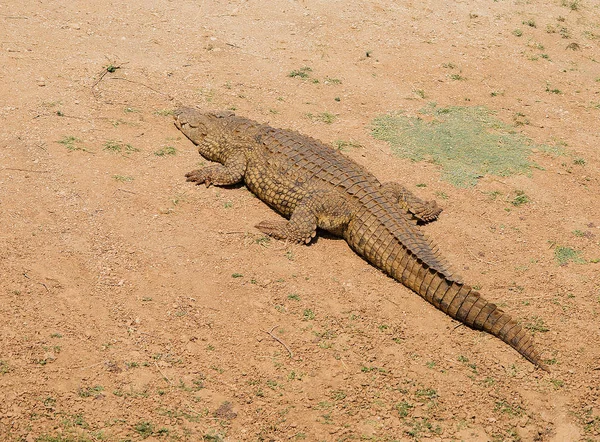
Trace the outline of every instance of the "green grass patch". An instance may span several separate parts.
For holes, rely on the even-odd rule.
[[[308,78],[309,76],[309,72],[312,72],[312,68],[306,66],[296,70],[292,70],[288,75],[288,77],[294,78],[295,77],[304,78]]]
[[[176,155],[177,152],[175,148],[171,146],[165,146],[153,153],[157,156],[171,156]]]
[[[154,432],[154,428],[152,423],[145,421],[141,421],[138,423],[133,427],[136,433],[143,439],[145,439],[151,436]]]
[[[582,264],[586,262],[581,256],[581,252],[569,247],[557,245],[555,248],[555,258],[559,265],[563,266],[569,263],[569,262],[573,262],[578,264]]]
[[[527,174],[535,164],[529,160],[532,148],[544,149],[540,146],[534,146],[530,140],[516,132],[513,126],[508,125],[497,119],[492,111],[484,107],[439,107],[434,103],[420,110],[420,115],[416,117],[408,117],[400,112],[377,117],[372,123],[372,136],[377,139],[387,141],[396,155],[416,161],[428,160],[442,167],[442,178],[459,187],[466,187],[476,185],[478,179],[486,175],[507,176],[515,174]]]
[[[503,413],[512,416],[521,416],[526,411],[522,407],[518,405],[514,405],[505,400],[499,400],[501,401],[496,401],[495,410],[497,412]]]
[[[516,195],[510,203],[514,206],[519,206],[525,204],[529,202],[529,197],[522,191],[517,189],[516,194]]]
[[[94,398],[101,396],[103,391],[104,391],[104,387],[99,385],[95,385],[97,386],[91,387],[80,388],[78,391],[78,395],[83,398],[95,397]]]
[[[71,136],[64,136],[62,139],[57,141],[57,143],[64,145],[68,150],[73,151],[79,150],[86,151],[84,150],[86,149],[81,146],[82,142],[81,140],[75,137]]]
[[[533,333],[541,332],[544,333],[549,331],[549,329],[545,323],[543,319],[536,316],[533,316],[530,321],[525,324],[524,327],[529,330]]]
[[[340,84],[343,82],[339,79],[335,78],[326,77],[324,81],[325,84]]]
[[[306,114],[307,118],[314,122],[322,122],[326,124],[331,124],[336,121],[337,117],[333,114],[329,112],[321,112],[323,113],[316,114],[308,113]]]
[[[315,318],[315,313],[310,309],[305,309],[303,312],[303,318],[305,321],[310,320],[314,320]]]
[[[341,151],[347,151],[351,149],[358,148],[362,148],[363,146],[359,143],[352,140],[347,141],[345,140],[335,140],[333,144],[334,148]]]
[[[120,153],[123,152],[127,154],[135,152],[139,152],[139,149],[134,147],[130,144],[125,144],[117,141],[109,140],[104,143],[103,150],[116,153]]]
[[[112,178],[119,182],[129,182],[134,180],[134,177],[121,175],[113,175]]]

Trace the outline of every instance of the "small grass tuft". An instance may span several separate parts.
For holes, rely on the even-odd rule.
[[[522,191],[517,189],[516,194],[516,195],[510,203],[514,206],[520,206],[529,202],[530,201],[528,196]]]
[[[347,141],[343,140],[335,140],[333,144],[334,148],[341,151],[346,151],[350,149],[358,148],[362,148],[364,146],[363,145],[357,142],[351,140]]]
[[[303,312],[303,319],[306,321],[315,319],[315,313],[310,309],[305,309]]]
[[[121,175],[113,175],[112,178],[119,182],[129,182],[134,180],[134,177]]]
[[[334,85],[342,84],[342,81],[336,78],[325,77],[324,82],[326,84],[336,84]]]
[[[555,258],[559,265],[562,266],[566,265],[571,262],[578,264],[582,264],[586,262],[581,256],[581,252],[569,247],[557,245],[555,248]]]
[[[422,89],[418,89],[414,90],[414,93],[422,99],[425,99],[426,97],[425,91]]]
[[[137,434],[138,433],[143,439],[145,439],[149,437],[154,433],[154,429],[153,424],[147,421],[141,421],[136,424],[133,428]]]
[[[307,113],[306,116],[312,121],[317,121],[322,122],[326,124],[332,124],[337,118],[335,115],[329,112],[321,112],[323,113],[317,114]]]
[[[549,331],[549,329],[546,325],[543,319],[536,316],[533,316],[529,322],[524,325],[525,328],[529,330],[533,333],[540,332],[544,333]]]
[[[78,395],[83,398],[93,397],[97,397],[101,396],[103,390],[104,392],[104,387],[99,385],[95,385],[97,386],[91,387],[80,388],[78,391]]]
[[[114,141],[105,141],[103,150],[114,152],[121,152],[122,150],[122,144],[118,142]]]
[[[562,0],[562,6],[564,7],[568,7],[570,10],[575,11],[579,10],[580,5],[580,1],[578,0]]]
[[[306,66],[296,70],[292,70],[287,76],[292,78],[299,77],[297,78],[302,78],[304,79],[309,77],[309,73],[312,72],[312,68]]]
[[[525,410],[521,406],[517,405],[513,405],[505,400],[501,400],[496,402],[495,411],[513,416],[521,416]]]
[[[79,145],[83,142],[81,140],[75,137],[71,136],[64,136],[62,139],[57,141],[57,143],[64,145],[68,150],[73,151],[82,150],[80,151],[85,151],[86,149]]]
[[[175,148],[171,146],[165,146],[160,149],[154,152],[155,155],[163,157],[164,156],[171,156],[176,155],[177,152]]]
[[[408,416],[410,412],[414,407],[414,406],[409,403],[405,401],[401,401],[395,405],[395,409],[398,411],[399,417],[404,418]]]
[[[158,109],[158,110],[153,111],[154,115],[161,116],[169,116],[173,115],[173,109]]]

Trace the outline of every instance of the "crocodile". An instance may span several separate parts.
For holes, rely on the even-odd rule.
[[[507,313],[481,296],[479,292],[456,275],[432,241],[423,234],[418,224],[435,220],[442,211],[434,201],[423,201],[397,182],[382,183],[364,167],[322,142],[294,131],[274,128],[236,115],[232,112],[206,112],[187,107],[174,110],[175,126],[196,145],[201,156],[215,163],[186,174],[187,181],[205,185],[228,186],[244,182],[247,188],[286,219],[261,221],[256,227],[261,232],[277,239],[300,243],[310,243],[319,228],[345,239],[350,248],[371,264],[415,292],[444,313],[475,330],[482,330],[504,341],[537,367],[550,372],[531,334]]]

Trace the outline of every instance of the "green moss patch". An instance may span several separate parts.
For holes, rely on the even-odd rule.
[[[488,174],[500,176],[507,176],[515,174],[528,174],[534,163],[529,160],[532,148],[536,147],[545,150],[543,146],[535,146],[529,139],[518,133],[510,126],[495,118],[492,111],[484,107],[439,107],[435,104],[431,104],[419,111],[419,117],[408,117],[401,113],[388,114],[378,117],[373,121],[372,134],[374,138],[386,141],[390,144],[395,154],[416,161],[428,160],[442,167],[442,178],[462,188],[475,185],[478,179]]]

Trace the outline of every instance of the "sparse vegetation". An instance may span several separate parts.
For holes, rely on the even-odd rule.
[[[306,115],[311,121],[315,121],[322,122],[326,124],[332,124],[337,118],[335,115],[329,112],[324,112],[317,114],[307,113]]]
[[[130,144],[126,144],[119,142],[110,140],[105,142],[103,150],[116,153],[120,153],[123,152],[127,154],[137,152],[140,150],[136,148]]]
[[[113,179],[114,179],[119,182],[129,182],[134,180],[134,178],[130,176],[118,175],[113,175]]]
[[[139,423],[135,424],[133,428],[134,428],[135,432],[139,434],[142,439],[145,439],[151,436],[154,432],[154,428],[153,424],[147,421],[140,421]]]
[[[155,156],[161,156],[159,157],[176,155],[177,152],[175,148],[171,146],[165,146],[160,149],[154,152]]]
[[[568,264],[570,262],[581,264],[585,263],[585,260],[581,256],[581,252],[569,247],[557,245],[555,248],[555,258],[559,265],[563,266]]]
[[[2,21],[9,33],[2,43],[6,101],[0,107],[4,124],[0,154],[0,217],[4,226],[0,297],[3,315],[0,372],[0,432],[13,442],[204,442],[289,440],[353,442],[484,440],[508,442],[565,437],[590,442],[600,438],[595,325],[600,314],[600,223],[594,201],[598,188],[597,130],[592,122],[600,116],[600,33],[597,2],[558,0],[542,9],[538,1],[496,1],[460,5],[440,21],[440,4],[329,4],[339,15],[296,1],[270,8],[234,1],[206,11],[193,1],[181,10],[190,20],[173,20],[172,4],[158,2],[142,14],[123,3],[96,2],[93,10],[108,20],[102,26],[65,2],[33,2],[19,9],[16,1],[4,8]],[[444,210],[438,222],[418,227],[436,241],[464,282],[516,318],[528,337],[533,333],[552,374],[545,374],[497,338],[462,327],[356,256],[343,240],[321,231],[308,248],[262,235],[253,225],[279,216],[248,192],[243,182],[230,188],[186,184],[184,173],[215,164],[199,156],[192,142],[174,128],[171,108],[193,106],[203,111],[235,110],[241,116],[320,139],[358,162],[384,182],[397,181],[426,202],[435,199]],[[385,143],[365,136],[365,123],[395,107],[405,110],[372,123]],[[30,35],[46,16],[50,25]],[[131,57],[128,64],[103,57]],[[371,254],[383,253],[365,243]]]
[[[506,176],[518,173],[528,173],[533,164],[529,161],[528,157],[533,147],[531,141],[518,134],[510,127],[493,117],[493,113],[482,107],[453,107],[443,108],[433,104],[420,110],[423,117],[409,118],[400,113],[382,116],[374,119],[372,133],[375,138],[386,141],[391,145],[393,152],[417,162],[426,159],[442,166],[442,177],[458,186],[471,186],[477,183],[478,178],[488,174]]]
[[[361,148],[364,146],[363,145],[357,142],[351,140],[347,141],[343,140],[335,140],[333,144],[336,149],[341,151],[345,151],[356,148]]]
[[[514,405],[505,400],[501,400],[496,402],[495,411],[513,416],[521,416],[525,411],[522,407],[518,405]]]
[[[562,91],[560,89],[554,88],[550,88],[549,84],[548,86],[547,84],[545,91],[554,94],[562,94]]]
[[[65,136],[60,140],[56,142],[63,145],[70,151],[75,151],[79,150],[83,151],[87,150],[82,146],[82,141],[79,139],[75,137],[71,136]]]
[[[154,111],[154,115],[163,116],[172,116],[173,114],[173,109],[159,109]]]
[[[516,196],[512,199],[511,204],[514,206],[520,206],[529,202],[529,198],[522,190],[518,190],[515,192]]]
[[[525,324],[524,327],[534,333],[539,332],[545,332],[549,331],[549,329],[546,325],[543,319],[536,316],[533,316],[530,321]]]
[[[305,79],[309,77],[309,73],[312,72],[312,68],[306,66],[296,70],[292,70],[288,75],[288,77],[292,77],[292,78],[296,77]]]
[[[104,390],[104,386],[97,385],[93,387],[83,387],[78,390],[78,395],[83,398],[96,397],[100,396]]]
[[[310,309],[305,309],[303,312],[303,318],[305,321],[310,320],[314,320],[315,318],[315,313]]]
[[[579,10],[580,6],[580,1],[578,0],[562,0],[562,6],[566,7],[573,11],[575,11]]]

